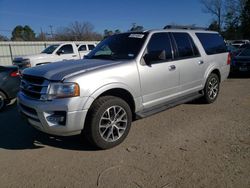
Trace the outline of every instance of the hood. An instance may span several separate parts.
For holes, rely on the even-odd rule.
[[[23,72],[24,75],[28,75],[46,78],[46,79],[55,81],[59,81],[65,79],[66,77],[70,77],[78,74],[81,73],[109,66],[121,63],[121,62],[105,60],[98,60],[85,59],[83,60],[72,60],[53,63],[34,67],[26,69]]]
[[[33,59],[43,59],[48,57],[52,55],[50,54],[46,54],[40,53],[42,54],[30,55],[19,57],[17,57],[13,60],[16,61],[20,61],[28,59],[32,60]]]

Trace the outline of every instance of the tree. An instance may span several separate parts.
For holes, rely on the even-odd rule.
[[[144,27],[136,24],[137,23],[133,23],[132,26],[132,27],[129,31],[135,32],[139,32],[144,30]]]
[[[113,35],[115,33],[111,30],[105,29],[104,32],[104,38],[106,38]]]
[[[35,34],[33,30],[27,25],[23,26],[19,25],[17,26],[13,29],[12,34],[11,40],[18,41],[31,41],[35,40]]]
[[[250,39],[250,0],[247,0],[245,3],[245,5],[241,15],[241,26],[243,37],[247,39]]]
[[[218,31],[221,31],[222,21],[223,11],[223,7],[224,5],[223,0],[200,0],[202,5],[203,5],[204,9],[202,10],[206,13],[208,13],[215,17],[218,24]]]
[[[23,37],[24,41],[31,41],[35,40],[35,34],[33,30],[27,25],[26,24],[23,28]]]
[[[0,41],[8,41],[9,40],[6,36],[0,35]]]
[[[76,40],[74,41],[81,40],[100,40],[102,39],[102,35],[98,34],[99,33],[94,32],[94,27],[91,23],[87,22],[83,22],[81,23],[76,21],[76,22],[71,23],[68,27],[65,27],[61,28],[56,32],[55,37],[56,40]]]
[[[18,41],[22,41],[23,40],[22,35],[23,31],[23,27],[20,25],[17,26],[13,29],[12,34],[11,40]]]
[[[208,30],[215,31],[219,31],[219,26],[217,21],[214,21],[209,25]]]

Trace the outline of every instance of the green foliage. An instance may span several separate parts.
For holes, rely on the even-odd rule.
[[[131,27],[130,31],[135,32],[140,32],[144,30],[144,27],[136,24],[137,23],[133,23],[132,25],[132,29]]]
[[[219,31],[219,25],[217,21],[213,21],[209,26],[208,29],[212,31]]]
[[[35,40],[35,34],[34,32],[29,26],[25,25],[24,27],[20,25],[17,26],[13,29],[12,34],[11,40],[16,41],[31,41]]]

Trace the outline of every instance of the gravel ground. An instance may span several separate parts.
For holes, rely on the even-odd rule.
[[[110,150],[98,151],[82,140],[79,136],[69,137],[54,137],[36,131],[20,118],[15,105],[8,108],[0,114],[0,187],[96,187],[153,188],[194,187],[217,187],[239,188],[250,187],[250,78],[233,78],[224,82],[221,87],[221,92],[218,99],[214,104],[206,105],[195,103],[184,104],[150,117],[134,122],[129,135],[124,143]]]

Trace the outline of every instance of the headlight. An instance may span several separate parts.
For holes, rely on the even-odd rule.
[[[46,100],[50,100],[58,98],[64,98],[75,97],[80,96],[80,89],[78,84],[76,83],[50,83],[48,91],[46,95],[42,95],[41,98],[41,99]]]

